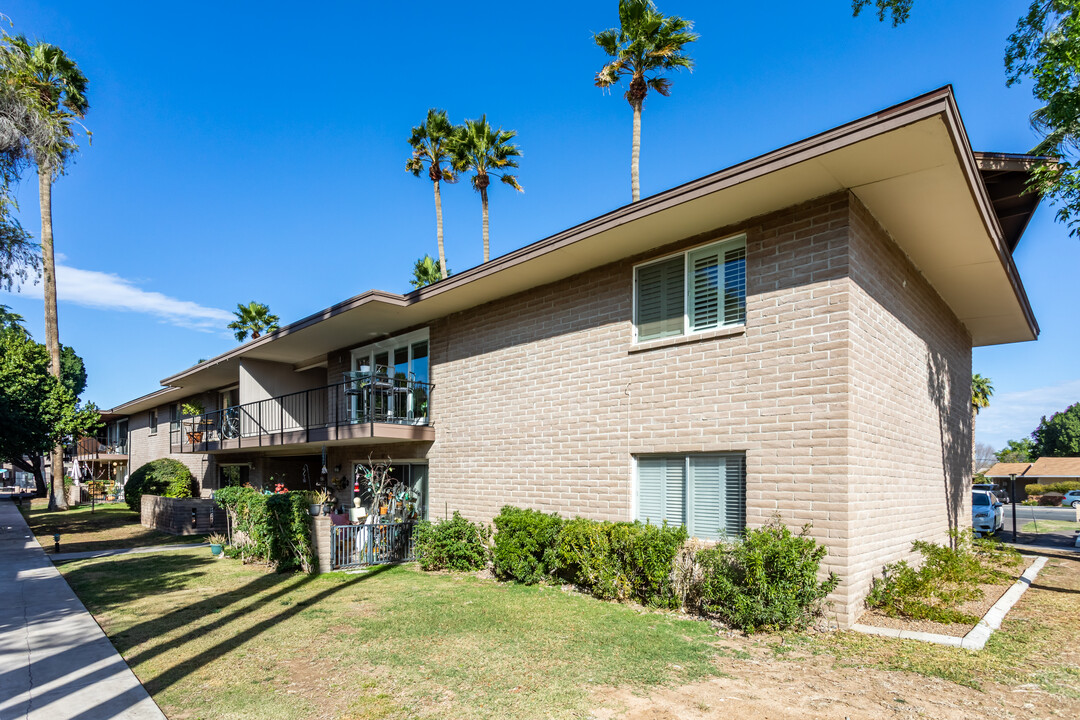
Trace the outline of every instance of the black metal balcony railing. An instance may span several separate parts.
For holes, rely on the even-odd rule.
[[[286,434],[307,433],[301,441],[310,440],[311,431],[365,423],[382,423],[425,426],[429,424],[432,384],[403,377],[392,377],[385,373],[346,373],[346,380],[339,383],[248,403],[183,419],[170,429],[170,443],[172,452],[196,452],[207,449],[207,444],[233,441],[232,447],[248,447],[262,445],[265,437],[277,435],[279,443],[283,442]]]
[[[87,456],[110,455],[127,455],[127,445],[126,441],[107,440],[105,441],[95,438],[85,438],[79,438],[75,444],[74,451],[75,456],[82,457]]]

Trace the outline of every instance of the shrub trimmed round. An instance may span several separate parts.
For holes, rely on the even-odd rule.
[[[129,507],[136,512],[140,512],[142,495],[148,494],[174,498],[193,498],[196,489],[194,477],[189,469],[181,462],[168,458],[162,458],[146,463],[133,472],[125,485],[125,500]]]
[[[534,584],[553,575],[557,568],[556,548],[558,537],[565,522],[556,514],[547,514],[531,509],[523,509],[507,505],[503,507],[499,515],[493,520],[496,530],[493,557],[494,570],[497,575],[505,579],[513,579],[526,584]]]
[[[450,519],[434,523],[425,520],[419,523],[414,530],[414,553],[418,563],[423,570],[442,570],[467,571],[480,570],[487,564],[488,544],[491,532],[489,527],[478,523],[474,524],[455,511]]]

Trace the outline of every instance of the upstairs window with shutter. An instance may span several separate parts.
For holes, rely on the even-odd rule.
[[[745,527],[745,456],[741,454],[710,454],[706,455],[675,455],[640,456],[637,460],[635,519],[659,525],[666,521],[670,525],[685,525],[690,535],[701,539],[714,540],[741,535]]]
[[[746,255],[745,236],[692,250],[686,253],[637,267],[635,271],[635,334],[638,342],[689,334],[726,326],[744,324],[746,315]]]

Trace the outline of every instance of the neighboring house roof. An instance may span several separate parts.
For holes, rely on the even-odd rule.
[[[999,463],[994,465],[984,472],[984,476],[989,477],[1003,478],[1015,474],[1022,477],[1032,463]]]
[[[1066,477],[1080,477],[1080,457],[1043,457],[1038,459],[1033,463],[997,463],[983,474],[988,477],[1007,477],[1014,472],[1018,477],[1035,478]]]
[[[1028,197],[1018,206],[1017,178],[1025,178],[1032,159],[1025,156],[990,154],[976,156],[971,149],[950,87],[944,87],[855,121],[620,208],[424,288],[402,295],[372,289],[162,380],[163,385],[181,388],[188,395],[235,382],[241,358],[290,363],[297,369],[317,366],[329,351],[382,337],[669,244],[833,193],[849,190],[867,207],[965,325],[976,346],[1036,339],[1039,329],[1010,253],[1035,206]]]
[[[1080,457],[1041,457],[1035,461],[1026,473],[1026,477],[1080,477]]]

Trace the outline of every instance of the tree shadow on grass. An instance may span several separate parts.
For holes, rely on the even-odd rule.
[[[193,580],[206,575],[215,560],[208,554],[204,556],[194,556],[189,553],[156,553],[152,555],[139,555],[117,559],[111,558],[100,561],[78,561],[84,564],[69,569],[61,565],[62,573],[84,604],[96,611],[113,609],[148,595],[166,593],[184,588]]]
[[[267,596],[255,598],[251,603],[235,608],[226,615],[168,642],[128,658],[128,666],[136,665],[161,654],[176,650],[191,641],[203,638],[209,632],[226,629],[229,625],[246,617],[250,612],[315,581],[317,576],[276,575],[266,574],[237,589],[177,609],[161,617],[141,623],[120,634],[150,637],[173,631],[218,608],[230,606],[277,586],[281,586]],[[143,685],[152,697],[209,663],[241,646],[282,622],[320,602],[367,579],[386,571],[393,566],[380,566],[368,572],[335,584],[269,618],[249,627],[239,628],[224,640],[195,656],[177,664],[155,677],[144,681]],[[107,699],[75,716],[71,720],[93,720],[105,716],[118,716],[140,700],[141,694],[137,692]],[[90,678],[84,676],[70,680],[34,698],[34,706],[36,710],[63,699],[72,688],[82,686],[92,679],[93,672]],[[147,595],[147,580],[142,572],[143,596]],[[122,643],[113,638],[114,645],[122,649]]]

